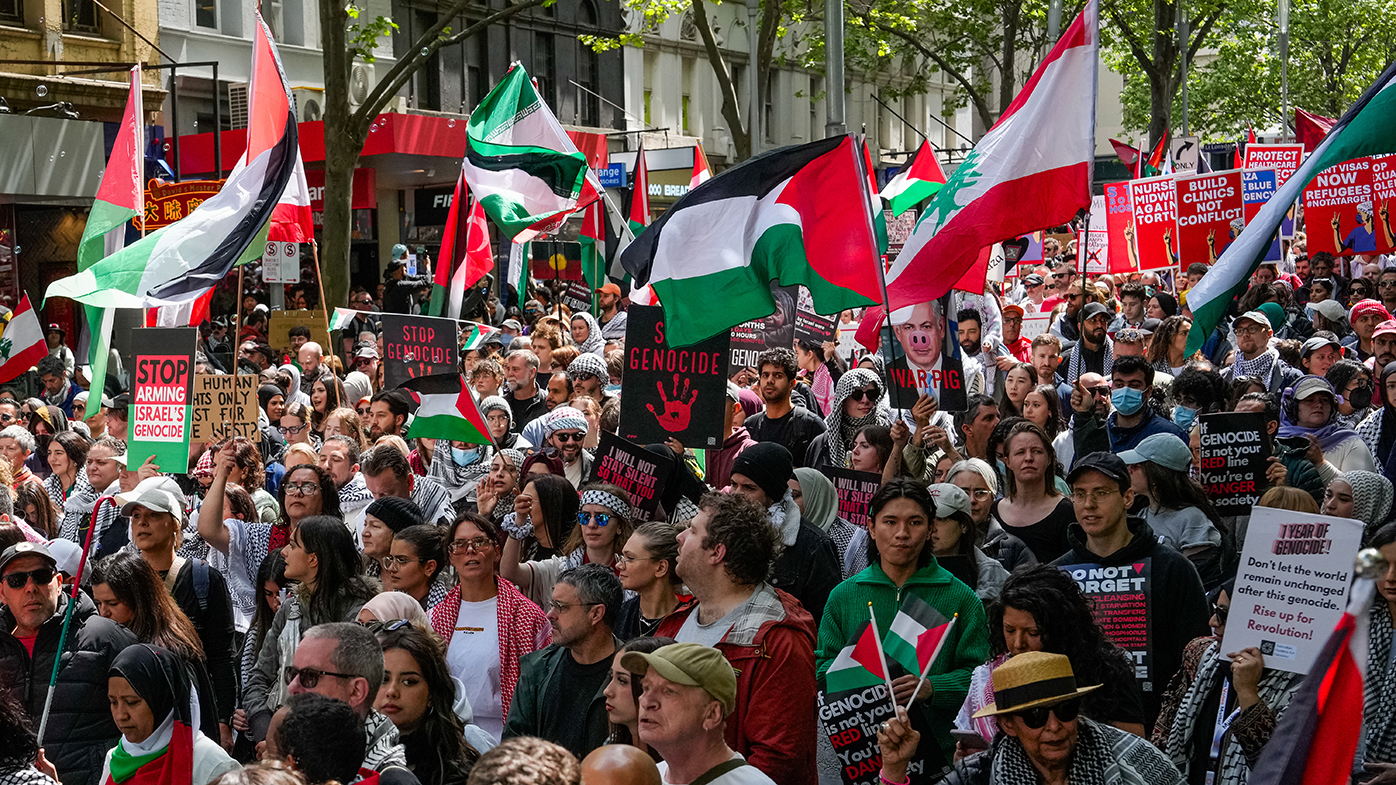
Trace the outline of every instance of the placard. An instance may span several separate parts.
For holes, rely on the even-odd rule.
[[[290,354],[289,332],[292,327],[301,326],[307,327],[311,333],[310,341],[317,343],[326,355],[332,353],[332,347],[326,327],[327,323],[323,311],[297,310],[285,311],[277,310],[271,312],[268,327],[268,342],[271,347],[282,354]],[[297,359],[291,355],[292,360]]]
[[[708,448],[721,446],[723,437],[724,415],[729,402],[726,396],[728,345],[728,335],[720,334],[690,346],[670,347],[667,342],[663,309],[658,306],[633,306],[629,309],[626,330],[626,364],[622,385],[619,435],[641,444],[658,443],[674,437],[687,448]]]
[[[1224,654],[1255,646],[1264,654],[1266,667],[1301,674],[1307,673],[1347,606],[1352,564],[1360,546],[1364,524],[1354,520],[1256,506],[1251,514],[1220,652]]]
[[[1261,169],[1257,170],[1242,170],[1242,187],[1244,216],[1247,226],[1251,223],[1260,210],[1269,200],[1278,189],[1278,175],[1273,169]],[[1280,261],[1283,257],[1278,228],[1262,261]]]
[[[1152,270],[1177,267],[1176,222],[1176,191],[1171,174],[1130,181],[1130,197],[1133,210],[1135,241],[1141,270]]]
[[[895,714],[885,683],[879,683],[868,687],[831,693],[822,688],[817,690],[818,715],[823,731],[827,734],[838,760],[840,775],[843,785],[878,785],[880,781],[881,755],[877,743],[877,727]],[[929,775],[938,773],[926,771],[927,765],[924,755],[916,753],[907,763],[907,773],[913,783],[927,782]],[[934,738],[924,724],[925,712],[914,711],[909,714],[913,728],[934,745]],[[900,675],[903,671],[894,661],[888,666]]]
[[[1181,267],[1185,267],[1195,262],[1211,265],[1242,230],[1244,225],[1244,208],[1242,190],[1242,174],[1239,169],[1221,172],[1175,178],[1178,244]]]
[[[893,311],[891,320],[896,341],[882,341],[880,348],[886,366],[890,400],[892,407],[910,409],[922,394],[929,394],[937,399],[940,411],[953,412],[965,410],[967,394],[959,343],[955,340],[958,326],[953,313],[949,312],[950,298],[949,294],[939,300],[926,302]]]
[[[1324,251],[1334,255],[1376,253],[1376,234],[1374,228],[1372,161],[1366,157],[1341,163],[1317,175],[1303,192],[1303,207],[1308,251],[1310,255]]]
[[[758,356],[769,348],[788,348],[793,350],[795,339],[795,326],[797,319],[798,286],[779,287],[773,280],[769,288],[777,309],[767,318],[742,323],[731,329],[731,334],[729,366],[734,373],[742,368],[752,368],[759,372],[756,366]]]
[[[132,400],[129,423],[128,468],[133,471],[149,457],[154,455],[154,463],[167,473],[180,474],[189,469],[190,408],[193,379],[193,362],[198,335],[196,328],[139,328],[132,331],[135,350],[135,366],[132,372]]]
[[[798,295],[794,338],[796,342],[810,341],[821,345],[834,340],[839,314],[824,316],[815,312],[812,296],[807,288],[798,285]]]
[[[1108,258],[1110,273],[1127,273],[1137,270],[1138,266],[1133,209],[1130,200],[1128,182],[1105,184],[1106,224],[1110,236]]]
[[[1020,337],[1025,338],[1031,341],[1041,334],[1048,331],[1050,327],[1051,317],[1051,313],[1040,313],[1025,314],[1020,332]]]
[[[1089,222],[1084,234],[1084,240],[1078,243],[1078,249],[1084,249],[1084,253],[1078,252],[1079,265],[1078,270],[1088,274],[1102,274],[1108,272],[1110,235],[1108,223],[1106,200],[1105,195],[1093,195],[1091,204]]]
[[[382,313],[385,389],[394,389],[410,379],[426,376],[457,372],[459,338],[456,320],[425,316]]]
[[[824,465],[817,469],[833,482],[838,500],[839,517],[863,529],[868,529],[871,523],[870,508],[871,500],[880,488],[881,476],[875,473]]]
[[[1152,557],[1146,557],[1139,562],[1108,567],[1097,564],[1064,565],[1059,568],[1075,579],[1083,594],[1092,602],[1094,619],[1107,637],[1124,651],[1134,666],[1135,675],[1143,692],[1153,692],[1152,619],[1151,575]],[[1157,674],[1166,683],[1172,674]]]
[[[592,310],[593,289],[584,282],[571,282],[561,297],[562,304],[568,307],[574,313]]]
[[[224,374],[195,374],[191,414],[194,442],[209,443],[233,436],[243,436],[255,443],[259,441],[261,434],[258,425],[257,377],[249,374],[228,375]]]
[[[1248,144],[1245,150],[1244,169],[1258,169],[1271,168],[1276,171],[1278,179],[1277,187],[1283,185],[1297,170],[1304,158],[1304,148],[1302,144]]]
[[[613,484],[625,490],[631,497],[631,503],[636,512],[635,518],[638,523],[656,520],[659,504],[674,467],[672,458],[652,452],[637,444],[608,432],[601,432],[592,467],[591,480]]]
[[[1226,516],[1250,514],[1252,508],[1267,487],[1266,471],[1272,448],[1267,431],[1265,415],[1260,412],[1203,414],[1199,416],[1201,453],[1200,480],[1219,515]]]
[[[1392,230],[1391,213],[1396,212],[1396,156],[1379,156],[1372,159],[1373,195],[1378,252],[1390,254],[1396,251],[1396,233]]]
[[[299,244],[292,242],[268,241],[265,245],[262,261],[262,279],[265,284],[300,284],[301,274]]]

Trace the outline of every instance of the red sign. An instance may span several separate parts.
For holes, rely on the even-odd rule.
[[[351,202],[351,209],[373,209],[377,207],[376,188],[376,170],[367,168],[355,168],[353,176]],[[323,202],[325,175],[324,170],[309,170],[305,172],[310,201],[311,212],[322,212],[324,208]]]
[[[1278,178],[1277,187],[1283,185],[1298,168],[1304,156],[1304,146],[1300,144],[1250,144],[1246,146],[1244,168],[1251,169],[1272,168],[1276,170]]]
[[[1141,271],[1177,267],[1176,224],[1176,194],[1172,174],[1130,181],[1130,199],[1133,209],[1135,242]]]
[[[225,180],[197,180],[174,183],[167,183],[157,180],[150,180],[145,195],[145,229],[153,230],[169,225],[185,217],[202,203],[218,193]],[[138,218],[131,218],[132,226],[139,229],[140,225]]]
[[[1244,209],[1242,189],[1242,173],[1239,169],[1221,172],[1181,177],[1176,180],[1178,246],[1181,266],[1185,267],[1196,261],[1211,265],[1244,227]]]
[[[1372,160],[1368,158],[1359,158],[1339,164],[1317,175],[1302,194],[1309,255],[1323,251],[1335,255],[1377,254],[1377,233],[1374,225]]]
[[[1119,182],[1105,185],[1106,215],[1106,223],[1109,235],[1108,260],[1109,273],[1125,273],[1134,271],[1138,268],[1137,249],[1135,239],[1134,214],[1130,199],[1128,182]]]
[[[1379,252],[1388,254],[1396,251],[1396,241],[1390,221],[1390,212],[1396,212],[1396,156],[1382,156],[1372,158],[1372,175],[1377,247]]]

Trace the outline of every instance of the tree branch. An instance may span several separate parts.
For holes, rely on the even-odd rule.
[[[715,38],[705,6],[706,0],[693,0],[692,5],[694,23],[703,41],[707,56],[716,76],[723,99],[721,112],[731,129],[734,143],[737,148],[738,157],[743,159],[750,157],[752,148],[749,131],[742,122],[738,99],[729,69]],[[748,67],[755,68],[755,63],[749,63]],[[749,35],[755,35],[755,31],[749,31]]]
[[[892,26],[870,20],[865,16],[864,21],[872,27],[893,35],[899,38],[937,65],[941,70],[952,77],[965,91],[968,98],[974,106],[986,128],[993,126],[993,115],[983,97],[973,83],[943,57],[936,52],[923,45],[917,38]]]

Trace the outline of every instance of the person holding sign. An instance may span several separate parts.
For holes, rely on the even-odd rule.
[[[1223,568],[1222,523],[1201,485],[1188,474],[1193,459],[1189,446],[1171,434],[1160,433],[1146,438],[1134,449],[1119,455],[1129,468],[1131,487],[1136,495],[1146,497],[1149,505],[1142,510],[1142,517],[1161,541],[1187,556],[1197,568],[1205,586],[1214,586],[1221,581]]]

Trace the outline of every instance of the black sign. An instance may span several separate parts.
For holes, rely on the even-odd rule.
[[[838,759],[841,780],[844,785],[878,785],[882,757],[877,744],[877,729],[880,724],[893,716],[893,706],[885,684],[880,683],[863,688],[830,693],[823,689],[817,690],[817,706],[820,721]],[[909,715],[914,729],[922,734],[923,743],[908,763],[907,772],[912,783],[935,782],[941,771],[929,771],[925,750],[935,749],[934,738],[925,722],[925,712],[913,710]],[[889,668],[898,675],[904,673],[898,664],[890,661]]]
[[[760,369],[756,367],[758,356],[767,349],[778,348],[794,349],[798,316],[797,304],[799,291],[799,286],[780,286],[772,281],[770,289],[776,308],[770,316],[738,325],[730,330],[730,369],[734,373],[746,368],[751,368],[759,374]]]
[[[574,314],[583,311],[590,311],[592,304],[593,291],[585,282],[571,282],[562,296],[562,304],[567,306]]]
[[[812,296],[805,287],[799,286],[798,291],[797,311],[794,337],[796,342],[812,342],[821,345],[835,340],[838,315],[826,316],[817,314],[814,310]]]
[[[385,313],[382,315],[385,389],[393,389],[411,379],[424,376],[455,372],[458,366],[458,329],[455,320],[431,317]]]
[[[889,342],[884,328],[881,343],[881,353],[886,363],[890,405],[899,408],[911,408],[923,393],[936,397],[940,411],[951,412],[963,411],[967,404],[967,391],[954,314],[948,312],[951,294],[938,300],[925,302],[893,311],[891,317],[894,340]]]
[[[674,437],[687,448],[704,449],[720,446],[728,401],[726,397],[728,345],[728,334],[720,334],[691,346],[672,348],[667,344],[663,308],[656,306],[632,306],[628,311],[626,335],[626,364],[622,387],[619,435],[641,444],[658,443]]]
[[[454,193],[454,186],[431,188],[420,188],[414,191],[414,222],[416,226],[444,226],[452,205]]]
[[[1122,649],[1130,659],[1142,692],[1161,693],[1162,689],[1156,689],[1152,676],[1151,591],[1151,557],[1145,557],[1141,561],[1108,567],[1091,563],[1059,566],[1076,581],[1082,592],[1092,603],[1094,619],[1106,637]],[[1165,683],[1170,674],[1160,674]]]
[[[608,432],[602,432],[593,464],[591,480],[613,484],[629,493],[637,522],[647,522],[656,519],[661,497],[674,468],[672,458],[658,454]]]
[[[820,466],[818,470],[833,482],[838,500],[839,517],[863,529],[868,529],[870,525],[870,502],[880,488],[881,476],[874,473],[827,466]]]
[[[1200,478],[1210,500],[1221,516],[1248,515],[1267,487],[1266,472],[1271,451],[1265,417],[1261,412],[1204,414],[1200,416]]]

